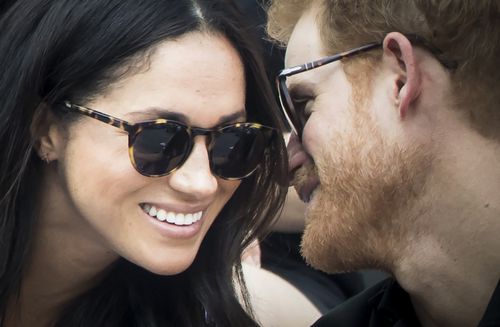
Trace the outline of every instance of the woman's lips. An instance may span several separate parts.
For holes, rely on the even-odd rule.
[[[204,217],[197,221],[187,225],[186,224],[178,225],[174,223],[170,223],[166,221],[161,221],[157,218],[152,216],[148,213],[146,213],[142,207],[138,206],[140,212],[146,217],[151,227],[152,226],[164,237],[171,239],[190,239],[196,237],[200,232],[202,228]]]

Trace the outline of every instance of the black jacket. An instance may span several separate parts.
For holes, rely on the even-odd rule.
[[[421,326],[416,316],[409,295],[399,285],[394,279],[389,278],[371,287],[337,307],[318,320],[312,327],[322,327],[331,326],[340,327],[344,326],[349,327],[365,326],[370,327],[408,327]],[[479,327],[487,327],[500,326],[500,283],[498,284],[485,313],[478,326]]]

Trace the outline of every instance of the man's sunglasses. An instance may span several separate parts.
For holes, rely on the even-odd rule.
[[[184,164],[189,156],[194,144],[194,136],[207,136],[207,142],[210,166],[212,173],[224,179],[233,180],[245,178],[254,172],[261,162],[270,143],[276,132],[274,128],[255,123],[237,123],[210,129],[190,127],[182,123],[173,120],[159,119],[141,122],[133,124],[92,109],[65,101],[63,105],[65,109],[88,116],[127,132],[129,137],[129,156],[132,164],[139,173],[145,176],[154,177],[164,176],[173,172]]]
[[[352,57],[383,46],[381,42],[374,42],[341,53],[326,57],[300,65],[281,70],[276,78],[278,93],[282,111],[290,126],[300,139],[307,119],[304,113],[300,111],[294,103],[287,86],[287,78],[294,75],[317,68],[330,63]],[[405,35],[412,44],[422,46],[432,53],[445,68],[452,70],[457,68],[459,62],[448,60],[444,60],[440,58],[442,51],[418,35],[410,34]]]

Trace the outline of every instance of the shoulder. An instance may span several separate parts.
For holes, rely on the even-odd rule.
[[[368,326],[370,319],[375,306],[373,302],[379,295],[383,293],[395,283],[395,279],[388,278],[354,296],[342,304],[336,307],[322,317],[313,325],[314,327],[335,326]]]
[[[269,271],[251,265],[243,264],[242,266],[245,281],[254,313],[257,319],[262,326],[310,326],[321,314],[311,301],[302,293],[291,284],[279,276]]]

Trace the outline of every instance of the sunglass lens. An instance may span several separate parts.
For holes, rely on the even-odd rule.
[[[247,125],[241,126],[230,126],[225,128],[215,135],[213,141],[213,145],[210,153],[211,159],[212,171],[217,175],[224,178],[232,179],[236,179],[245,177],[252,173],[263,159],[264,152],[269,143],[273,133],[271,129],[267,128],[252,127]]]
[[[286,78],[278,78],[277,85],[278,83],[279,97],[282,107],[284,110],[284,114],[288,122],[298,135],[301,136],[302,132],[302,127],[304,122],[301,120],[296,110],[287,88],[286,82]]]
[[[184,162],[189,151],[190,145],[190,138],[186,128],[180,125],[172,124],[167,124],[157,128],[153,126],[144,129],[136,135],[133,145],[133,153],[136,169],[142,174],[148,176],[159,176],[168,174]]]

